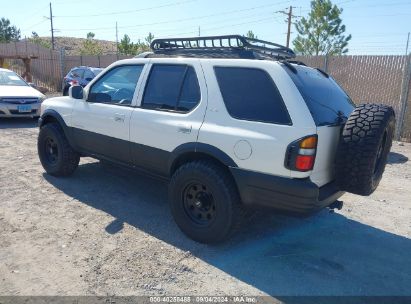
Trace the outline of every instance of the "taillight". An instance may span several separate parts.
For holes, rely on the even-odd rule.
[[[317,135],[312,135],[300,139],[295,141],[288,146],[287,151],[285,162],[285,166],[290,170],[299,171],[303,172],[312,170],[314,166],[318,139]]]

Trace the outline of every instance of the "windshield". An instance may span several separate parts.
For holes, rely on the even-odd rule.
[[[27,86],[27,83],[19,76],[16,73],[9,71],[0,70],[0,85],[9,86]]]
[[[346,121],[346,120],[354,109],[355,105],[350,98],[344,91],[335,81],[332,77],[328,77],[319,71],[315,69],[299,65],[293,65],[298,73],[295,73],[287,67],[284,67],[294,82],[305,101],[310,111],[317,126],[334,125],[340,124]]]

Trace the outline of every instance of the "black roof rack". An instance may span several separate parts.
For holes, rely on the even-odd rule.
[[[153,40],[150,46],[154,53],[146,57],[166,57],[175,56],[194,57],[217,58],[236,58],[281,60],[294,58],[295,54],[290,48],[271,42],[249,38],[239,35],[227,35],[223,36],[211,36],[184,38],[166,38]]]

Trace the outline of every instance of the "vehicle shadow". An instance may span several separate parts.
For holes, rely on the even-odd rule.
[[[191,241],[180,232],[172,220],[167,203],[167,185],[163,182],[148,178],[127,169],[103,166],[96,162],[80,165],[72,178],[60,179],[44,174],[45,179],[57,188],[83,203],[112,215],[116,219],[106,227],[106,232],[112,234],[120,232],[125,222],[135,227],[183,250],[188,250],[197,257],[232,276],[264,292],[277,297],[301,295],[410,295],[411,269],[411,240],[361,223],[336,213],[331,213],[325,210],[309,218],[299,219],[271,214],[257,214],[247,221],[237,235],[227,242],[217,246],[208,246]],[[285,297],[281,301],[292,302]]]
[[[32,118],[14,117],[12,118],[0,118],[0,129],[8,129],[27,128],[34,128],[38,126],[38,120]]]
[[[408,157],[402,154],[394,152],[390,152],[388,155],[387,164],[402,164],[408,161]]]

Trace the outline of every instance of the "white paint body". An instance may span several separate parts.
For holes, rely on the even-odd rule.
[[[27,84],[28,85],[0,85],[0,117],[31,117],[40,115],[40,107],[41,103],[46,97],[40,92]],[[25,105],[24,100],[28,99],[37,99],[37,102],[33,103],[27,104],[30,112],[20,112],[19,109],[22,105]],[[13,72],[12,71],[5,69],[0,68],[0,72],[1,71]],[[20,77],[16,75],[16,77]]]
[[[334,179],[334,156],[338,145],[340,127],[317,127],[307,106],[292,80],[279,62],[263,60],[229,59],[163,58],[136,58],[115,62],[101,73],[86,86],[84,100],[77,100],[70,97],[51,98],[43,103],[42,110],[51,108],[60,113],[68,126],[74,127],[156,148],[170,152],[184,143],[197,142],[208,144],[222,150],[236,162],[239,168],[289,178],[309,178],[320,187]],[[230,116],[224,104],[214,71],[214,66],[249,67],[262,69],[272,77],[284,101],[293,125],[281,125],[236,119]],[[146,82],[151,66],[156,63],[185,64],[195,68],[201,91],[201,102],[190,112],[184,114],[140,108]],[[130,107],[107,104],[88,103],[86,100],[89,88],[109,70],[123,64],[145,64],[137,85],[132,102]],[[318,146],[314,169],[307,172],[291,171],[285,167],[284,162],[287,146],[294,141],[306,136],[318,134]]]

